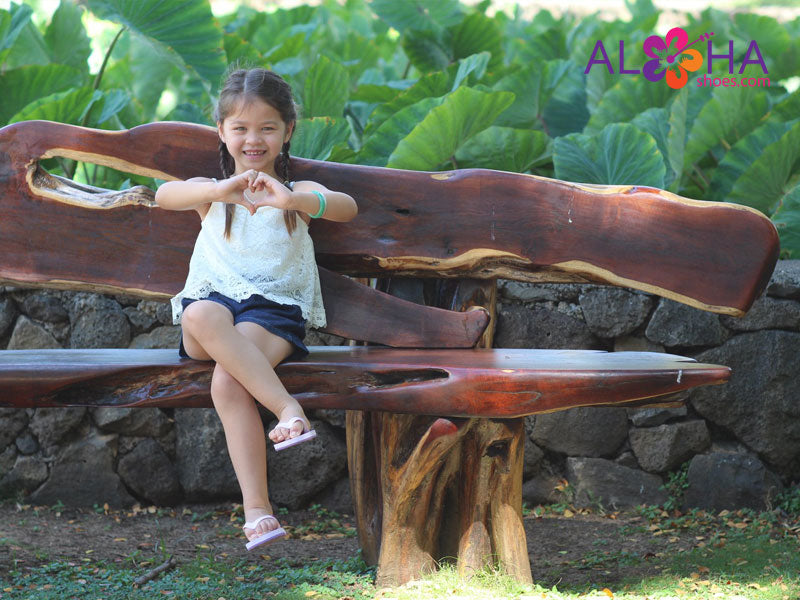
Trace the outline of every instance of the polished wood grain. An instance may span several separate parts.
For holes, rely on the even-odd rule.
[[[373,347],[312,347],[312,353],[304,361],[283,363],[276,369],[284,385],[307,408],[343,408],[438,416],[510,418],[580,406],[619,404],[655,398],[701,385],[725,383],[731,374],[728,367],[698,363],[683,357],[657,353],[545,350],[480,349],[472,350],[407,350]],[[64,350],[11,350],[0,352],[0,406],[155,406],[168,407],[211,406],[208,388],[214,363],[179,358],[175,350],[142,350],[124,349]]]
[[[661,190],[631,186],[590,186],[519,174],[482,170],[427,173],[294,159],[293,178],[314,180],[354,195],[359,205],[359,217],[348,223],[317,221],[311,227],[319,264],[339,272],[357,276],[395,275],[437,277],[507,278],[528,281],[596,281],[640,289],[718,313],[742,315],[764,289],[779,254],[778,237],[771,221],[756,211],[736,205],[688,200]],[[4,218],[0,224],[0,281],[103,291],[121,291],[146,297],[168,297],[181,288],[200,221],[194,213],[154,210],[146,190],[110,194],[52,178],[39,167],[40,158],[59,156],[86,160],[131,172],[169,179],[218,175],[215,129],[186,123],[156,123],[114,132],[32,120],[0,128],[0,196]],[[39,215],[36,229],[28,226],[31,212]]]

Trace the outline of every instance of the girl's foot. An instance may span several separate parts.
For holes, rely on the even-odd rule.
[[[290,410],[286,410],[281,413],[279,422],[276,426],[268,435],[271,441],[275,444],[276,450],[278,450],[316,437],[316,432],[311,428],[309,420],[304,416],[293,415]]]
[[[245,517],[246,521],[243,530],[248,540],[246,547],[249,551],[254,548],[277,540],[286,535],[285,531],[275,517],[267,512],[265,509],[258,510],[246,511]]]

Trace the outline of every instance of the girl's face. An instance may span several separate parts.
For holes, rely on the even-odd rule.
[[[287,124],[283,122],[279,112],[273,107],[258,98],[241,102],[238,108],[218,124],[219,137],[226,145],[235,162],[235,175],[251,169],[261,171],[275,177],[274,162],[281,150],[284,143],[291,139],[294,123]]]

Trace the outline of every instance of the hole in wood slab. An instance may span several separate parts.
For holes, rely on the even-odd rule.
[[[28,182],[33,193],[60,202],[95,209],[109,209],[127,205],[143,205],[155,208],[154,191],[149,186],[156,187],[153,179],[120,172],[110,168],[88,163],[78,163],[75,175],[78,181],[48,171],[38,161],[29,167]],[[82,180],[98,181],[107,186],[122,188],[117,190],[97,186]],[[132,185],[140,181],[145,181],[149,185]],[[56,163],[54,171],[63,169]],[[49,161],[52,165],[55,161]]]
[[[426,369],[396,370],[383,372],[367,371],[362,375],[362,385],[375,389],[388,388],[403,385],[432,381],[449,378],[449,374],[446,370],[432,368]]]
[[[487,447],[485,455],[490,458],[500,458],[504,460],[507,459],[509,452],[509,440],[499,440],[494,442]]]
[[[405,215],[405,216],[410,215],[410,209],[396,209],[396,211],[398,214]]]

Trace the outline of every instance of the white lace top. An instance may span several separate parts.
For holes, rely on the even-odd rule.
[[[298,215],[296,228],[292,236],[287,231],[282,210],[270,207],[260,207],[253,216],[243,206],[235,205],[229,241],[224,238],[225,220],[225,203],[213,202],[202,223],[190,262],[189,272],[184,289],[171,299],[174,323],[179,324],[182,311],[181,300],[185,298],[204,298],[213,290],[239,302],[256,293],[277,303],[298,305],[310,327],[324,327],[326,320],[312,239],[309,235],[307,225]]]

